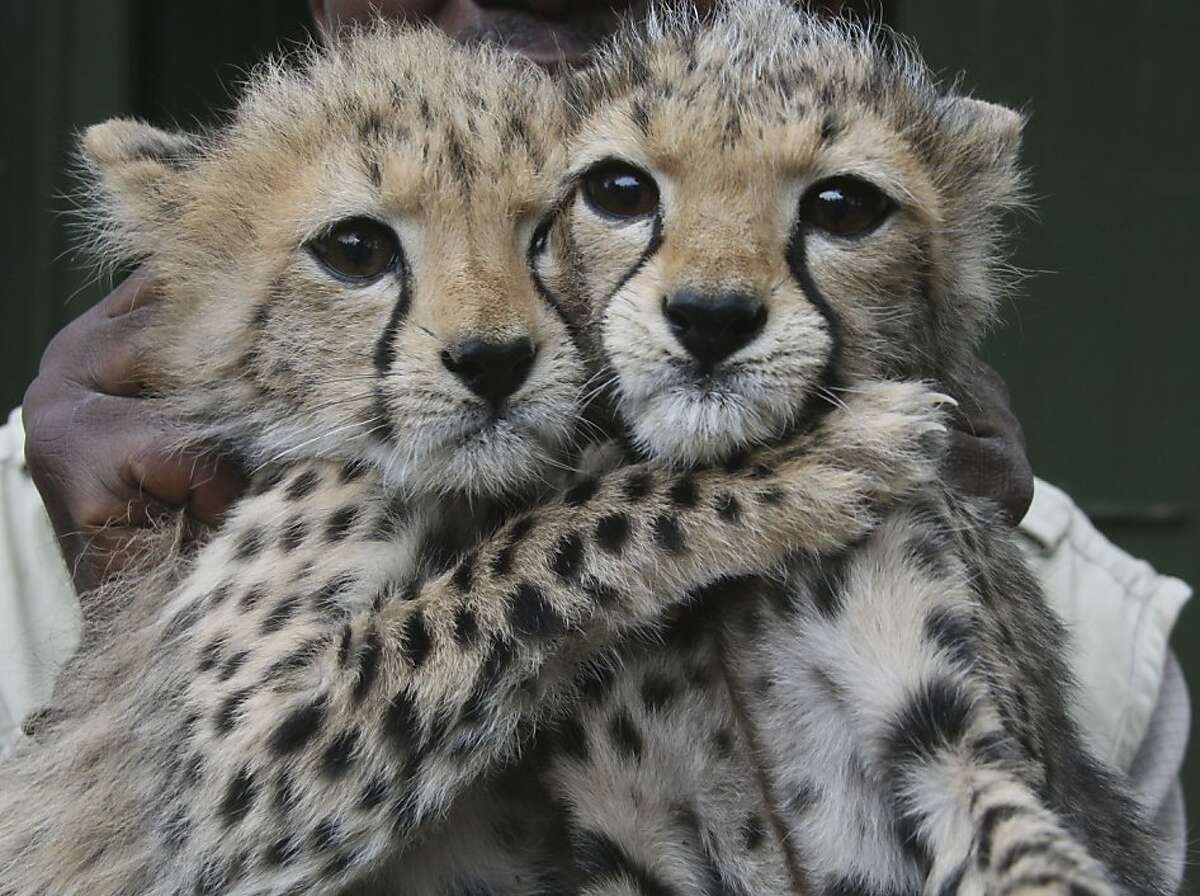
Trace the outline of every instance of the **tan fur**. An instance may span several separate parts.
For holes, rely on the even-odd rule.
[[[811,433],[740,468],[668,475],[653,464],[620,471],[510,523],[443,575],[431,556],[459,551],[487,525],[478,504],[537,482],[574,425],[582,369],[565,327],[523,267],[535,224],[554,201],[555,110],[542,75],[488,51],[464,51],[428,34],[375,32],[288,67],[263,68],[228,126],[203,138],[167,135],[128,123],[111,123],[88,133],[109,252],[145,260],[169,288],[162,318],[147,343],[165,399],[206,433],[263,466],[252,494],[199,554],[177,588],[151,579],[120,620],[128,630],[80,657],[64,686],[102,687],[0,769],[0,880],[15,894],[332,893],[372,872],[385,857],[436,863],[401,877],[426,894],[490,884],[516,894],[548,890],[544,872],[569,864],[538,845],[473,844],[480,863],[467,868],[433,840],[460,811],[482,813],[464,825],[484,836],[496,833],[494,793],[468,790],[520,754],[536,726],[579,700],[582,673],[624,634],[655,626],[695,588],[727,572],[771,566],[796,551],[821,554],[859,538],[877,521],[876,508],[910,493],[934,474],[943,399],[919,384],[883,383],[864,389]],[[386,281],[352,291],[320,274],[301,247],[332,220],[365,213],[395,224],[413,280],[411,308],[393,335],[394,362],[369,370],[402,284]],[[439,350],[466,334],[528,334],[540,341],[541,394],[515,396],[510,433],[471,420],[477,408],[441,374]],[[618,550],[600,536],[614,516],[630,525]],[[377,445],[365,433],[380,421],[393,428]],[[374,397],[354,385],[379,373]],[[462,438],[463,417],[487,438]]]
[[[645,250],[653,221],[615,225],[598,217],[577,196],[567,208],[568,257],[584,271],[581,283],[615,379],[618,404],[640,446],[653,455],[700,461],[777,437],[810,412],[812,393],[825,386],[826,366],[836,350],[837,375],[843,383],[881,376],[925,376],[953,384],[1004,290],[998,229],[1003,214],[1022,200],[1021,179],[1016,157],[1021,118],[1007,109],[939,91],[920,61],[900,46],[890,58],[877,53],[872,36],[845,25],[798,15],[783,3],[726,3],[714,28],[701,27],[694,13],[665,9],[652,16],[646,37],[636,29],[576,81],[574,103],[582,119],[572,143],[571,169],[580,177],[599,160],[620,159],[653,175],[661,194],[661,246],[614,292]],[[707,294],[736,290],[760,298],[769,313],[763,335],[736,354],[707,394],[693,389],[676,365],[687,357],[670,333],[660,309],[663,298],[685,289]],[[804,264],[839,325],[836,334],[793,276],[798,204],[806,189],[825,177],[855,174],[883,189],[900,207],[877,231],[855,241],[804,234]],[[722,394],[742,403],[727,413]]]
[[[584,759],[563,760],[559,780],[576,831],[589,894],[757,891],[766,871],[776,882],[765,889],[834,894],[892,892],[1000,894],[1160,892],[1153,843],[1121,781],[1091,758],[1071,720],[1067,640],[990,506],[936,486],[911,507],[891,508],[881,525],[838,556],[791,562],[781,584],[773,574],[729,582],[699,638],[721,630],[721,661],[699,659],[726,680],[693,706],[696,646],[683,635],[669,653],[631,652],[622,682],[667,677],[676,699],[665,709],[642,708],[631,688],[586,710]],[[918,57],[891,35],[812,17],[779,0],[728,0],[707,17],[668,7],[652,13],[647,30],[632,28],[573,87],[580,124],[570,146],[573,186],[543,276],[580,290],[618,411],[644,455],[676,466],[716,460],[803,428],[880,377],[929,377],[954,387],[1006,287],[1001,222],[1023,197],[1017,157],[1021,116],[940,87]],[[701,360],[667,310],[682,292],[711,303],[739,294],[766,307],[765,326],[715,363]],[[806,219],[803,197],[828,178],[847,176],[875,185],[893,204],[876,228],[841,237]],[[658,206],[637,216],[596,209],[587,197],[591,176],[616,162],[657,186]],[[701,737],[708,719],[740,719],[742,754],[714,757]],[[610,719],[622,719],[623,760],[614,763],[599,742]],[[729,842],[750,815],[758,849]],[[732,778],[743,784],[726,795],[707,782]]]
[[[560,317],[539,295],[524,263],[533,230],[550,206],[564,117],[547,75],[497,51],[465,51],[432,32],[405,35],[401,54],[394,35],[381,26],[376,33],[353,36],[330,52],[310,51],[260,67],[237,111],[220,130],[201,136],[167,134],[127,120],[95,126],[83,138],[84,158],[94,177],[101,251],[109,258],[140,260],[168,287],[160,318],[145,334],[143,350],[169,408],[206,437],[234,446],[251,465],[308,456],[367,461],[383,469],[388,485],[406,490],[489,493],[512,490],[543,475],[570,442],[583,371]],[[505,339],[527,335],[541,349],[527,384],[511,403],[506,427],[490,428],[488,411],[441,365],[440,352],[467,338]],[[320,270],[303,245],[336,221],[358,216],[372,217],[395,228],[404,254],[404,270],[365,287],[349,287]],[[372,363],[395,306],[405,292],[410,305],[391,341],[394,362],[380,377]]]

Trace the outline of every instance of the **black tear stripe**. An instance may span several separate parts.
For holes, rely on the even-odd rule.
[[[527,269],[537,293],[542,299],[561,320],[566,330],[569,339],[581,357],[587,357],[585,347],[586,343],[578,324],[566,310],[561,301],[549,288],[538,274],[536,259],[543,241],[538,237],[548,235],[558,217],[572,198],[571,193],[558,202],[536,228],[526,254]]]
[[[604,306],[610,305],[613,299],[661,248],[665,239],[663,231],[663,222],[661,214],[655,216],[651,236],[644,251],[635,263],[620,279],[612,291],[605,297]],[[601,369],[609,372],[617,370],[603,345],[599,343],[598,348]],[[644,459],[634,447],[628,446],[633,461],[639,461]]]
[[[400,325],[406,316],[411,306],[412,290],[410,269],[401,249],[400,268],[400,293],[393,307],[387,324],[376,345],[373,356],[374,367],[380,376],[386,376],[395,361],[395,352],[394,339]]]
[[[808,268],[806,244],[806,229],[798,222],[791,235],[786,254],[789,269],[804,295],[818,311],[826,322],[831,341],[829,356],[820,377],[820,387],[810,391],[798,420],[788,435],[810,427],[820,421],[834,406],[826,395],[842,385],[841,370],[844,347],[844,336],[842,324],[814,281]]]

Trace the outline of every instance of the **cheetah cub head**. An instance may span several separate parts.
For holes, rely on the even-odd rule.
[[[776,440],[836,397],[836,389],[867,377],[935,377],[952,383],[997,302],[1001,213],[1021,200],[1021,179],[1016,160],[1022,119],[1009,109],[940,91],[924,64],[887,35],[809,16],[777,0],[730,0],[706,18],[670,10],[653,14],[647,30],[630,30],[572,85],[581,121],[572,147],[568,194],[555,236],[563,266],[555,270],[591,317],[619,410],[638,446],[651,456],[688,463],[712,461],[748,446]]]
[[[564,316],[530,274],[529,255],[540,247],[553,190],[561,178],[562,102],[547,75],[496,50],[460,48],[433,31],[389,30],[384,26],[258,69],[228,122],[206,134],[166,133],[134,121],[114,120],[88,130],[82,152],[92,178],[99,247],[106,258],[142,262],[164,286],[165,299],[143,346],[162,396],[202,433],[257,462],[321,457],[378,466],[389,484],[405,490],[499,495],[542,479],[572,439],[585,371]]]

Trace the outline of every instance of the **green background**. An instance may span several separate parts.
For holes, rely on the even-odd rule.
[[[1200,76],[1196,72],[1200,5],[1189,0],[1124,2],[895,0],[884,9],[889,22],[915,37],[934,67],[951,76],[960,71],[977,95],[1022,108],[1030,114],[1024,154],[1033,176],[1038,215],[1023,222],[1017,264],[1033,273],[987,347],[987,356],[1007,379],[1037,473],[1067,489],[1110,538],[1167,573],[1200,582],[1197,515],[1200,505],[1196,447],[1200,440],[1200,363],[1195,359],[1200,303],[1192,268],[1200,248]],[[49,336],[103,293],[71,256],[67,203],[69,147],[75,129],[115,114],[136,114],[160,124],[188,124],[229,103],[229,92],[246,66],[280,41],[302,38],[308,23],[304,0],[153,2],[146,0],[0,2],[0,86],[4,121],[0,147],[0,408],[18,404]],[[1185,612],[1173,642],[1191,682],[1200,682],[1200,612]],[[1186,777],[1191,817],[1200,818],[1200,753],[1194,745]]]

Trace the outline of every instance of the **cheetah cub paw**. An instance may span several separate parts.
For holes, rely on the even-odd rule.
[[[812,447],[823,460],[839,468],[852,469],[866,475],[869,495],[872,500],[886,503],[906,498],[940,478],[940,467],[948,445],[948,410],[958,405],[952,398],[919,381],[879,381],[863,383],[839,392],[841,403],[829,414],[815,433]]]

